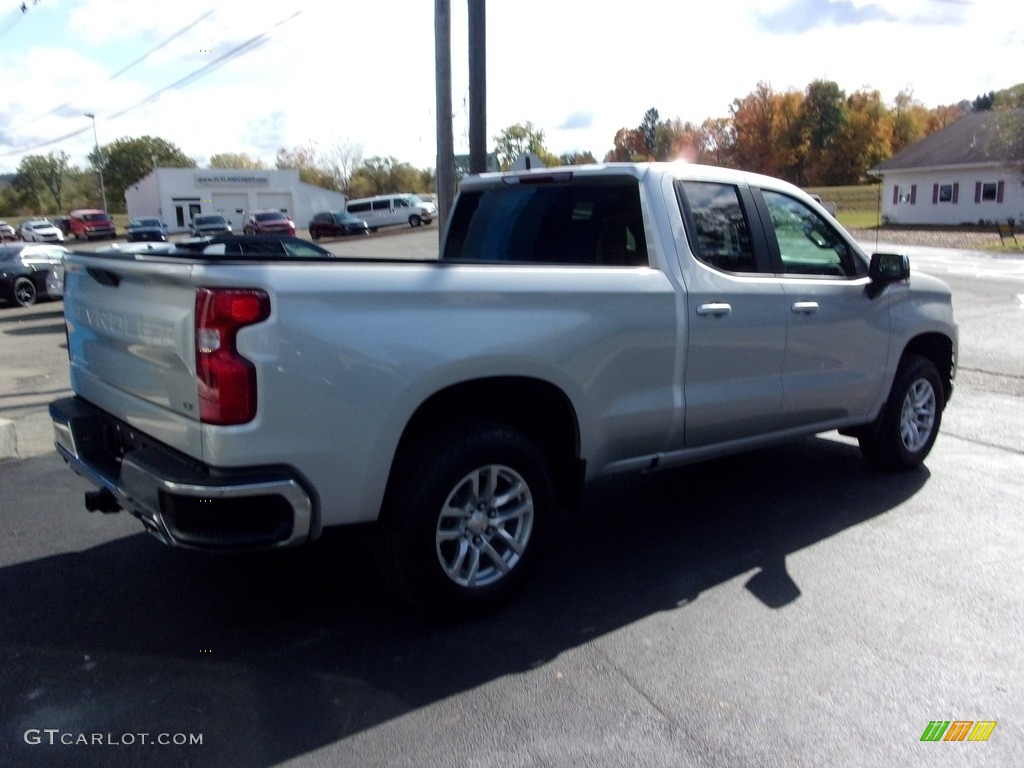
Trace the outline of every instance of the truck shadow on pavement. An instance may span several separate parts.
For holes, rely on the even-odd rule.
[[[545,563],[525,594],[498,614],[460,624],[441,626],[409,612],[387,592],[374,571],[368,529],[350,530],[304,550],[249,556],[213,556],[167,549],[142,533],[1,568],[0,676],[5,694],[0,699],[0,750],[18,764],[63,756],[78,765],[182,764],[272,766],[500,679],[544,666],[566,651],[660,612],[685,611],[709,589],[754,570],[745,587],[769,610],[784,609],[817,585],[795,583],[786,570],[786,557],[894,509],[917,492],[929,478],[926,469],[896,476],[870,472],[853,445],[812,437],[794,444],[648,476],[611,479],[589,489],[582,511],[560,518]],[[22,735],[29,729],[56,729],[74,734],[202,733],[203,746],[178,748],[29,746]],[[62,515],[81,502],[62,489],[39,488],[40,510]],[[9,521],[0,520],[0,538],[10,542],[33,531],[9,531]],[[45,457],[54,472],[67,471],[55,457]]]

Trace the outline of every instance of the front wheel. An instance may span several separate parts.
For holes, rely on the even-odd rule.
[[[13,288],[13,296],[16,304],[23,307],[33,306],[38,299],[36,287],[32,280],[26,277],[20,277],[15,280]]]
[[[420,216],[416,215],[409,216],[409,222],[410,226],[414,228],[421,226],[422,220]]]
[[[554,507],[552,484],[546,460],[535,444],[517,430],[499,424],[481,423],[452,428],[421,442],[398,459],[378,531],[378,561],[385,579],[396,592],[424,612],[448,618],[477,614],[503,604],[520,590],[535,567],[548,534]]]
[[[900,364],[888,399],[876,422],[858,437],[861,451],[869,463],[876,468],[886,470],[909,470],[920,466],[931,450],[938,435],[944,403],[944,391],[939,371],[930,359],[910,354]]]

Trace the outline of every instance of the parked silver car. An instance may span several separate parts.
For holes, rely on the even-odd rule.
[[[22,223],[19,229],[19,234],[22,240],[34,242],[64,242],[64,236],[60,229],[47,219],[37,219],[27,221]]]

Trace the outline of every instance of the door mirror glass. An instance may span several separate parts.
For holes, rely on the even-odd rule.
[[[874,253],[871,257],[869,269],[870,281],[869,292],[872,298],[879,293],[889,284],[910,279],[910,267],[909,258],[906,254],[898,253]]]

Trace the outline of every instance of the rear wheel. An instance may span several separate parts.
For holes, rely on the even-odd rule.
[[[35,305],[38,297],[36,288],[32,280],[26,277],[20,277],[15,280],[13,288],[13,295],[15,303],[24,307]]]
[[[541,451],[519,431],[499,424],[479,423],[453,428],[422,441],[399,460],[378,531],[378,561],[385,579],[404,598],[427,613],[449,618],[480,613],[504,603],[520,590],[537,563],[551,524],[554,503],[549,469]]]
[[[944,403],[944,391],[939,371],[930,359],[915,355],[908,355],[903,359],[898,370],[888,399],[876,422],[858,437],[861,451],[871,465],[882,470],[907,470],[919,467],[929,453],[938,435]]]

